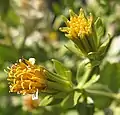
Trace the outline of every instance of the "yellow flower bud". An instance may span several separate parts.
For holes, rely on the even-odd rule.
[[[66,33],[67,34],[69,35],[67,36],[71,36],[71,39],[76,39],[80,37],[81,38],[83,38],[83,36],[88,35],[92,32],[91,28],[92,26],[93,18],[90,14],[90,17],[86,18],[84,13],[82,8],[81,10],[80,8],[80,12],[79,15],[75,14],[74,14],[72,10],[68,11],[70,12],[70,20],[69,20],[66,22],[67,26],[66,28],[62,27],[64,28],[60,28],[61,31]]]
[[[93,52],[95,52],[97,48],[96,46],[96,42],[95,38],[96,40],[95,32],[93,28],[94,23],[93,22],[93,18],[91,14],[90,15],[89,17],[86,17],[84,12],[82,8],[81,7],[79,15],[75,14],[72,10],[69,10],[70,14],[70,18],[69,20],[66,18],[65,17],[63,18],[67,27],[64,27],[60,28],[60,31],[64,32],[66,37],[70,38],[79,48],[85,57],[86,56],[88,55],[88,53]]]

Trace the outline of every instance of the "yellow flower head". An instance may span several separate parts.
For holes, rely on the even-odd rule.
[[[80,9],[80,11],[79,15],[75,14],[71,9],[70,12],[70,20],[65,19],[66,21],[65,22],[67,26],[67,27],[60,28],[61,31],[66,33],[66,36],[72,39],[78,38],[82,38],[86,35],[88,35],[92,32],[92,28],[91,30],[93,19],[91,15],[89,16],[91,17],[86,18],[84,13],[83,9]]]
[[[12,65],[10,69],[9,67],[8,77],[7,81],[8,79],[10,86],[9,85],[10,89],[10,92],[16,92],[24,95],[25,94],[35,94],[39,89],[40,91],[45,89],[46,87],[46,78],[44,73],[44,69],[43,68],[36,65],[34,65],[33,60],[31,61],[30,59],[29,61],[22,58],[22,59],[19,60],[19,62]],[[34,58],[29,58],[32,59]]]

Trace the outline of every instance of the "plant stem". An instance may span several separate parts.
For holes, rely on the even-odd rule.
[[[90,70],[87,70],[81,81],[79,83],[77,87],[78,88],[80,88],[81,90],[82,87],[88,79],[91,72],[91,68]]]
[[[118,98],[117,94],[108,92],[100,91],[87,89],[85,91],[92,94],[97,94],[103,96],[109,97],[114,99],[118,99]]]

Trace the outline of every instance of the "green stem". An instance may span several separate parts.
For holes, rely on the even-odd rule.
[[[118,98],[117,94],[108,92],[100,91],[93,90],[87,89],[85,91],[92,94],[97,94],[103,96],[109,97],[114,99],[118,99]]]
[[[85,74],[84,74],[77,87],[78,88],[80,89],[83,88],[85,83],[87,82],[88,83],[93,83],[88,81],[91,81],[92,80],[94,75],[97,75],[95,76],[99,75],[99,66],[92,67],[92,64],[91,63],[87,63],[91,65],[87,65]],[[88,87],[86,86],[90,84],[86,84],[85,88],[86,87]],[[96,82],[95,79],[94,82]]]
[[[81,90],[82,87],[86,82],[87,81],[92,70],[92,67],[91,69],[87,70],[81,81],[79,83],[77,87],[78,88],[80,88]]]

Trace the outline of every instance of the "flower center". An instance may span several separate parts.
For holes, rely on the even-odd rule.
[[[90,17],[86,19],[85,15],[82,9],[80,9],[80,13],[77,17],[77,15],[73,16],[70,17],[70,21],[68,21],[69,30],[68,33],[69,34],[75,38],[80,37],[84,37],[82,36],[87,35],[91,33],[92,18],[92,16],[90,16]]]
[[[23,94],[33,94],[37,92],[39,90],[44,90],[46,87],[46,78],[43,72],[42,68],[38,67],[38,66],[33,64],[29,61],[24,59],[21,60],[23,61],[19,60],[19,63],[13,64],[13,65],[10,69],[8,74],[8,78],[7,80],[9,81],[10,85],[10,92],[15,92]]]

